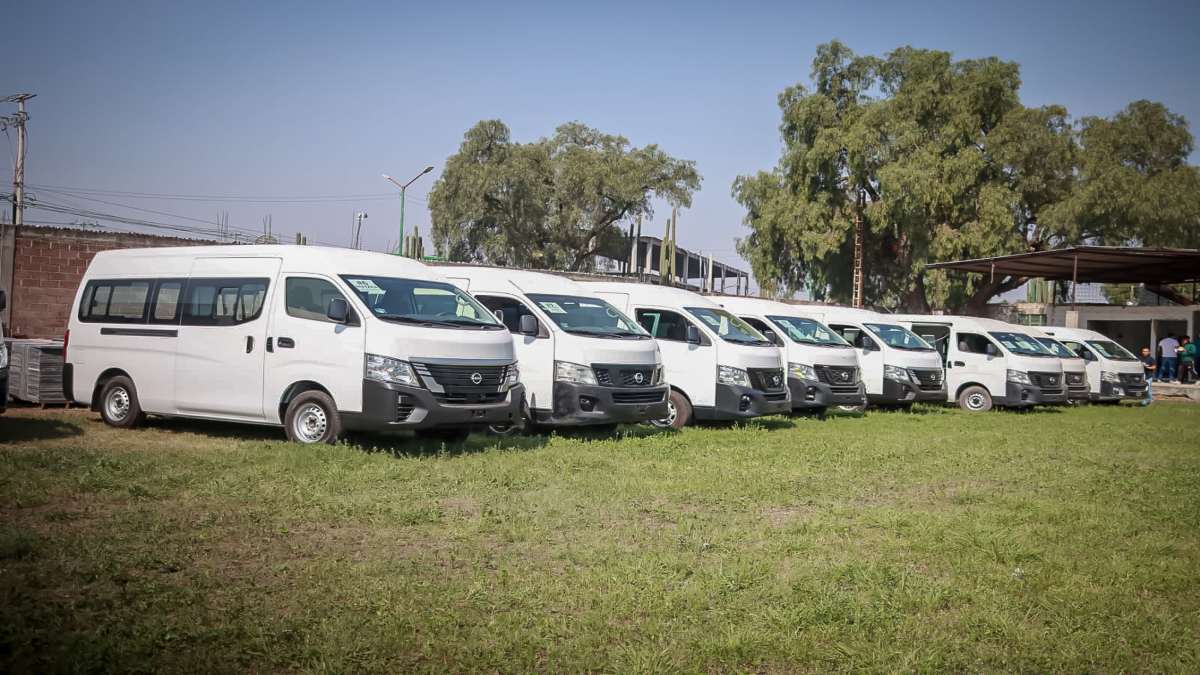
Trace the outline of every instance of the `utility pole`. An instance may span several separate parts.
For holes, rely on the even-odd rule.
[[[387,174],[382,174],[382,177],[392,183],[400,189],[400,243],[397,254],[402,256],[405,255],[404,249],[405,235],[405,201],[406,189],[414,182],[422,176],[432,171],[434,166],[428,166],[406,183],[402,184]]]
[[[864,225],[862,217],[862,213],[864,206],[864,192],[859,188],[856,200],[854,228],[854,240],[852,288],[852,307],[861,309],[864,305],[863,293],[864,277]]]
[[[26,131],[26,122],[29,117],[25,109],[25,102],[37,95],[25,93],[4,97],[0,102],[17,102],[18,110],[13,116],[0,116],[0,130],[4,130],[11,125],[17,129],[17,153],[14,166],[13,187],[13,201],[12,222],[15,227],[23,224],[24,201],[24,170],[27,140]]]
[[[353,249],[360,249],[361,237],[362,221],[368,218],[368,214],[365,212],[357,212],[354,216],[354,225],[352,233],[352,240],[351,244]]]

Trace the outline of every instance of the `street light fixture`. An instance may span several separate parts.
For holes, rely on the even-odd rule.
[[[405,201],[406,189],[414,182],[422,176],[432,171],[434,166],[428,166],[406,183],[402,184],[391,176],[383,173],[382,177],[396,186],[400,189],[401,206],[400,213],[400,239],[396,255],[402,255],[403,253],[405,230]]]

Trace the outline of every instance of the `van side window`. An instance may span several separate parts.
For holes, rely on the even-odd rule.
[[[182,325],[234,325],[251,321],[260,316],[268,284],[268,279],[223,278],[219,279],[192,279],[187,283],[182,315]]]
[[[638,323],[656,339],[685,342],[687,338],[687,328],[690,324],[688,320],[676,312],[654,309],[637,309],[635,313]]]
[[[79,319],[84,322],[141,323],[145,321],[147,301],[150,293],[151,280],[96,280],[87,283],[80,306]]]
[[[324,279],[305,277],[288,277],[285,282],[285,303],[286,313],[292,317],[332,323],[327,314],[330,301],[335,298],[346,298],[335,285]],[[355,314],[352,309],[348,325],[359,325]]]
[[[157,283],[151,309],[151,323],[166,323],[173,324],[178,322],[178,308],[184,281],[180,280],[162,280]]]
[[[956,335],[958,350],[967,353],[985,354],[989,353],[987,349],[990,342],[985,336],[972,333],[960,333]]]
[[[875,349],[877,346],[874,340],[860,328],[856,326],[833,324],[832,323],[828,326],[840,335],[840,336],[854,347],[862,349]]]
[[[477,300],[494,313],[500,312],[501,321],[510,332],[518,334],[521,317],[527,314],[533,314],[529,308],[516,299],[498,296],[480,295],[474,295]]]

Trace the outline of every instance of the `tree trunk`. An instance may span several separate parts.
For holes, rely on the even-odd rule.
[[[988,301],[995,296],[1017,288],[1027,281],[1027,278],[1006,276],[998,280],[987,284],[978,289],[960,308],[959,312],[966,315],[983,317],[987,316],[987,309]]]

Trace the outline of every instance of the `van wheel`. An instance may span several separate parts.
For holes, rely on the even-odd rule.
[[[102,419],[111,426],[122,428],[132,428],[141,423],[144,419],[132,381],[126,376],[114,376],[107,381],[101,391],[100,408]]]
[[[691,423],[693,411],[691,405],[685,396],[679,391],[672,389],[668,397],[668,416],[663,419],[650,421],[653,425],[662,428],[681,429]]]
[[[331,444],[336,442],[341,433],[341,420],[331,397],[323,392],[316,390],[308,390],[296,396],[289,402],[284,419],[285,432],[289,441],[305,444]]]
[[[807,418],[826,419],[827,407],[811,407],[809,408],[794,408],[791,412],[791,417]]]
[[[961,409],[971,412],[986,412],[992,409],[993,403],[991,396],[985,388],[981,386],[976,385],[968,387],[961,392],[958,398],[958,404]]]

